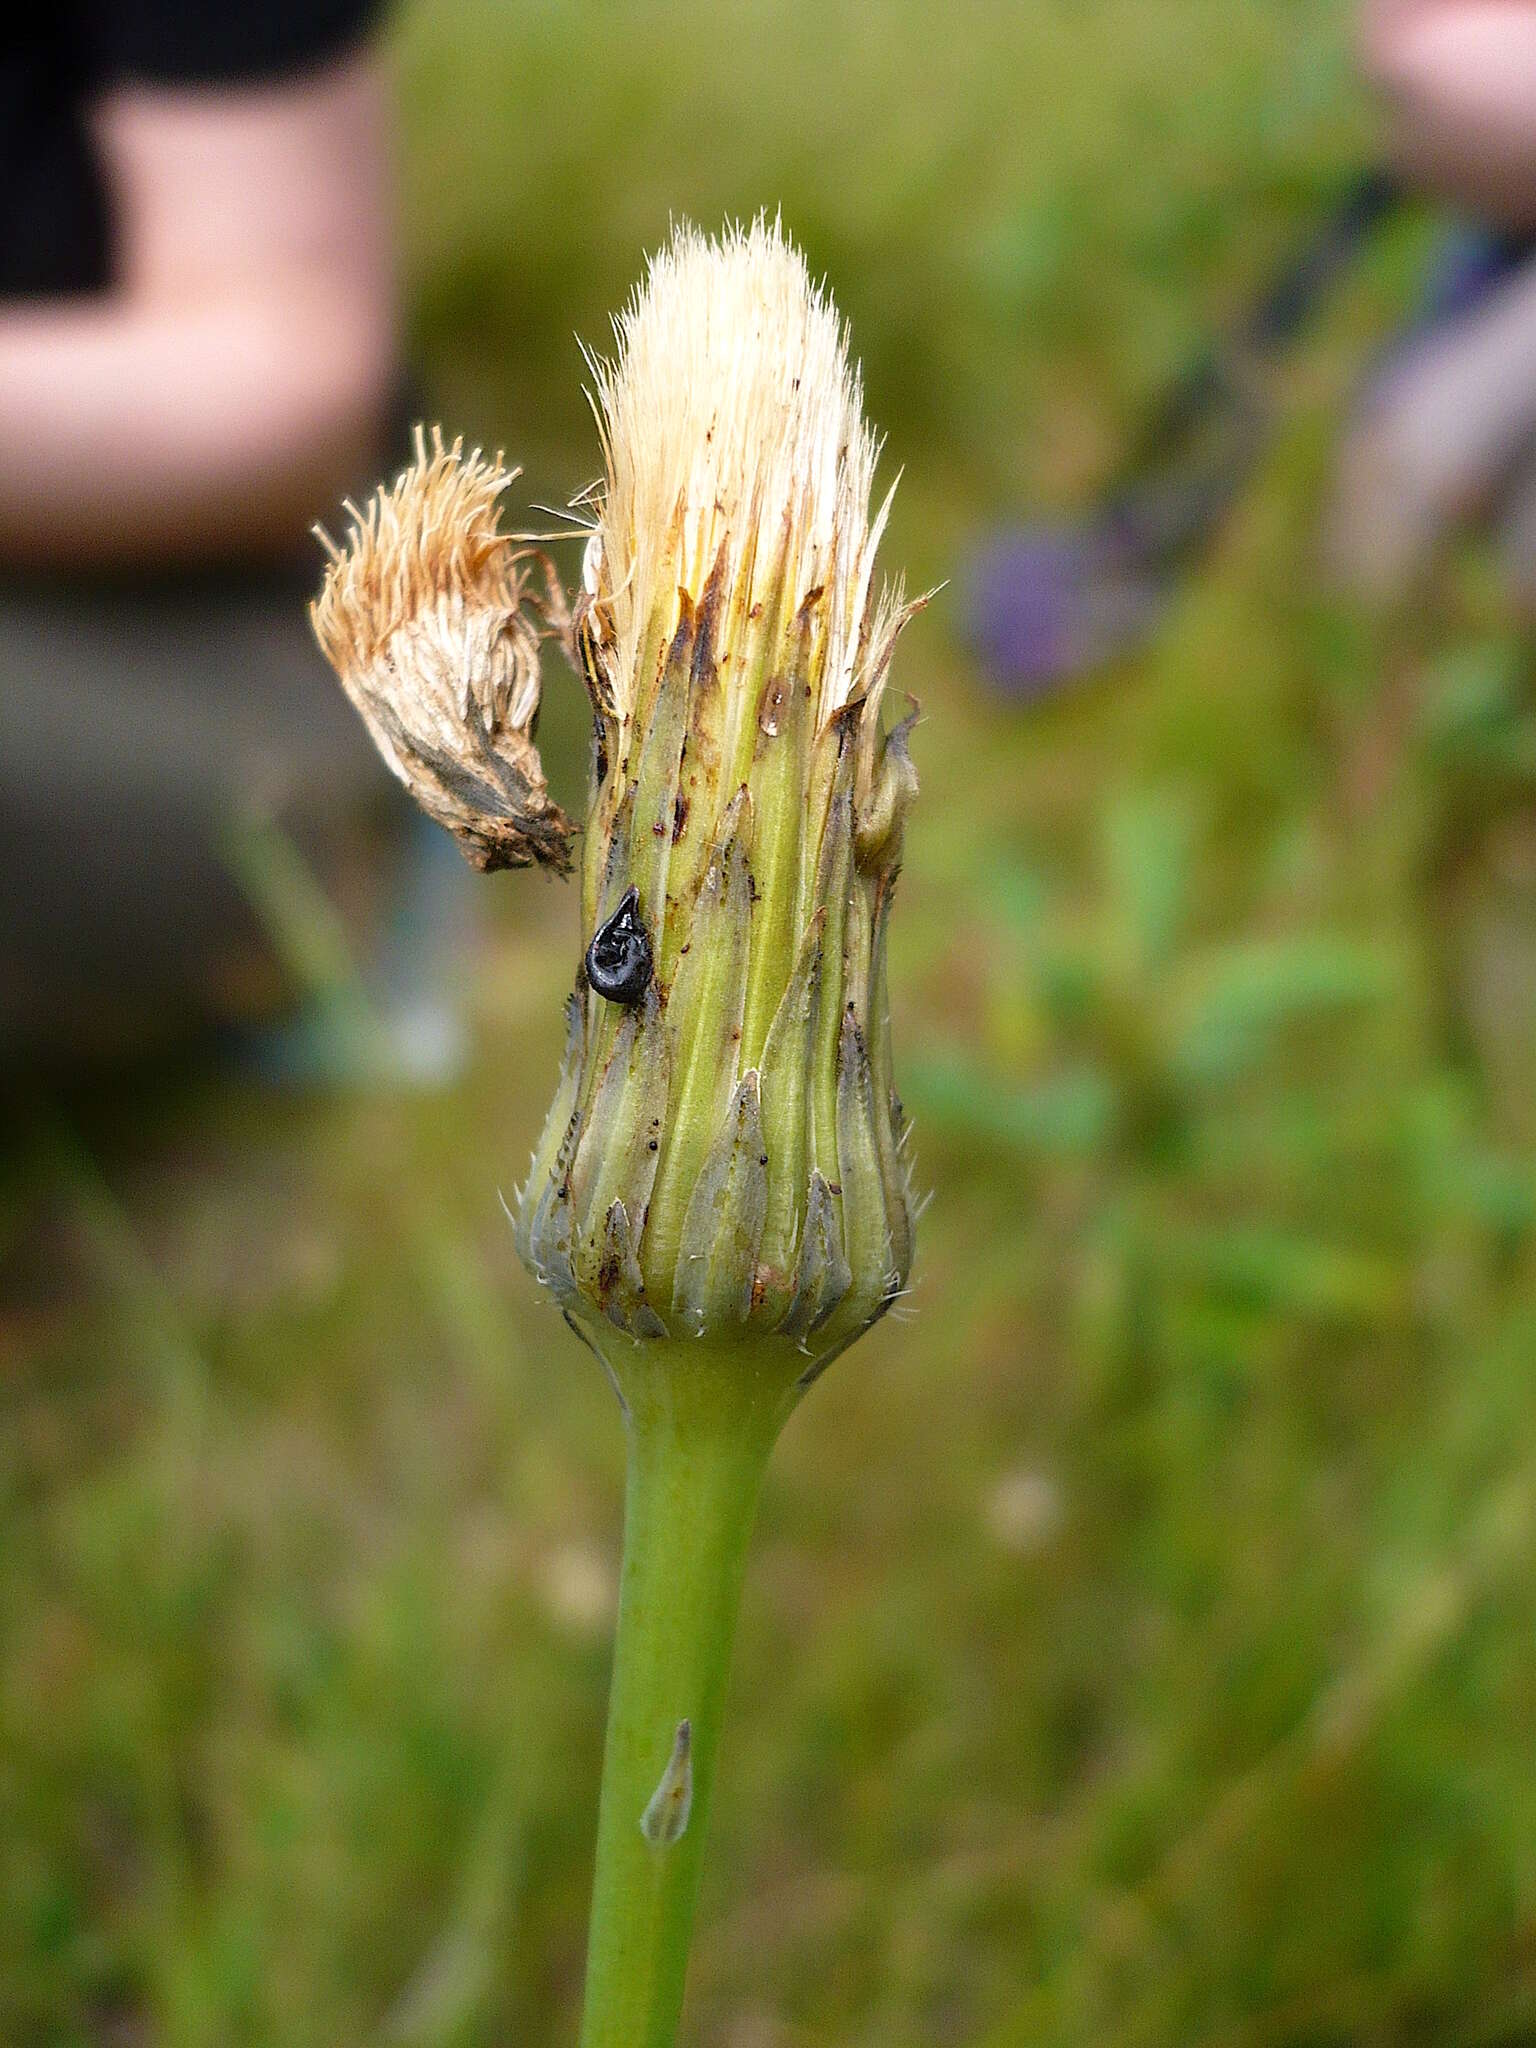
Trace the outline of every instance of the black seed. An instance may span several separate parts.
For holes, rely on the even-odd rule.
[[[639,1004],[651,980],[653,960],[650,938],[638,913],[638,890],[632,885],[613,914],[596,932],[585,955],[585,971],[589,984],[602,998],[626,1006]]]

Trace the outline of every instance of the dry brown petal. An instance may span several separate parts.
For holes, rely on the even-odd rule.
[[[529,555],[498,529],[497,499],[516,473],[444,443],[434,428],[430,448],[418,428],[415,461],[361,510],[349,503],[350,528],[344,548],[317,529],[331,557],[321,594],[309,609],[315,635],[388,765],[430,817],[451,830],[471,864],[486,871],[539,863],[567,872],[574,828],[550,798],[533,736],[540,702],[539,633],[525,606]]]

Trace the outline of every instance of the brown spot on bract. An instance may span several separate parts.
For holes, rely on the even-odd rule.
[[[787,679],[781,676],[771,676],[764,687],[758,710],[758,723],[760,731],[768,737],[775,737],[780,730],[784,713],[791,694],[791,687]]]

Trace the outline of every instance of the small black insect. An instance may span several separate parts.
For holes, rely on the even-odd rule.
[[[611,917],[594,934],[585,956],[585,971],[590,986],[603,998],[626,1007],[639,1004],[652,977],[653,959],[650,937],[638,913],[638,890],[632,885]]]

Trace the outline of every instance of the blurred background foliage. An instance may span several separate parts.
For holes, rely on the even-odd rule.
[[[892,943],[898,1059],[931,1203],[911,1303],[820,1385],[782,1444],[768,1489],[740,1639],[687,2038],[725,2048],[1526,2042],[1536,2037],[1536,1036],[1536,705],[1529,655],[1473,547],[1402,618],[1367,621],[1320,586],[1316,524],[1349,388],[1411,296],[1429,229],[1411,222],[1383,244],[1288,373],[1284,433],[1149,657],[1041,712],[996,702],[961,652],[953,588],[911,630],[897,676],[926,706],[915,749],[924,781]],[[620,1511],[621,1433],[607,1388],[517,1267],[496,1195],[522,1172],[553,1075],[576,934],[568,891],[503,876],[472,990],[475,1060],[449,1094],[277,1099],[209,1071],[24,1102],[0,1182],[0,2039],[12,2044],[538,2047],[574,2038]],[[528,499],[564,503],[597,469],[573,332],[596,342],[674,214],[705,224],[777,205],[847,312],[901,486],[886,556],[918,585],[949,577],[986,521],[1078,502],[1159,384],[1370,151],[1341,8],[1308,0],[1051,0],[1049,4],[608,7],[599,0],[416,0],[394,22],[413,347],[434,413],[526,462]],[[545,722],[558,793],[579,793],[584,713],[556,677]],[[325,979],[325,908],[253,855],[305,952]]]

